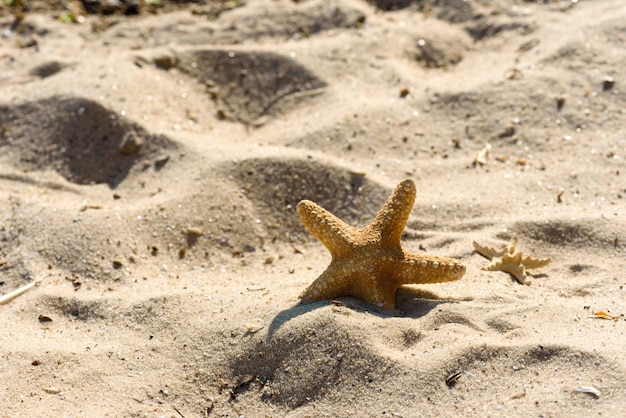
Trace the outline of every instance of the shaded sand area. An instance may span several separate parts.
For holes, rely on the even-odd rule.
[[[183,5],[156,13],[98,15],[64,9],[30,11],[19,21],[3,9],[0,61],[0,296],[36,280],[38,285],[0,308],[0,416],[231,417],[621,416],[626,409],[626,295],[624,269],[626,258],[626,78],[626,5],[622,0],[574,1],[471,0],[325,1],[250,0],[243,2]],[[468,267],[462,280],[444,284],[407,286],[398,292],[395,311],[377,308],[350,296],[300,306],[298,296],[325,268],[331,257],[298,221],[294,208],[301,199],[313,200],[356,227],[369,223],[391,191],[404,178],[413,178],[419,192],[401,244],[411,251],[458,258]],[[523,253],[553,262],[530,272],[531,285],[521,285],[508,273],[480,270],[490,262],[474,251],[473,241],[500,248],[516,237]]]

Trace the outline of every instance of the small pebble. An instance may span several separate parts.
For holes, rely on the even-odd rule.
[[[190,227],[188,228],[187,229],[187,234],[191,236],[198,237],[203,235],[203,230],[200,228],[194,227]]]
[[[55,387],[51,387],[47,388],[44,388],[44,391],[50,394],[58,394],[62,391],[61,390]]]
[[[607,76],[609,77],[605,77],[602,84],[603,91],[609,91],[613,89],[615,85],[615,81],[613,77]]]
[[[137,135],[137,134],[133,129],[125,134],[119,146],[119,150],[122,154],[129,155],[136,153],[140,148],[143,144],[143,139]]]
[[[153,61],[156,67],[164,70],[168,70],[175,67],[177,63],[176,57],[171,54],[163,53],[164,54],[157,55],[153,57]]]
[[[156,158],[154,163],[157,170],[160,169],[169,161],[170,157],[169,155],[163,155]]]

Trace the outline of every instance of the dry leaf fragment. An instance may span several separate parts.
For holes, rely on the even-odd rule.
[[[525,397],[526,396],[526,392],[524,391],[525,392],[520,392],[513,395],[512,395],[510,399],[520,399]]]
[[[256,378],[255,376],[250,374],[245,375],[240,377],[234,385],[230,393],[231,399],[235,399],[237,395],[245,391],[249,386]]]
[[[89,209],[94,209],[96,210],[103,209],[103,207],[102,205],[92,204],[86,204],[82,206],[81,206],[79,210],[81,212],[83,212]]]
[[[248,335],[257,333],[258,332],[264,328],[264,326],[255,324],[245,324],[246,330],[244,335]]]
[[[290,243],[292,248],[294,252],[294,254],[304,254],[303,250],[302,250],[295,246],[295,244],[291,243]]]
[[[619,316],[615,316],[607,313],[603,311],[598,311],[593,313],[593,316],[590,316],[590,318],[599,319],[606,319],[613,320],[615,321],[619,319]]]
[[[44,322],[51,322],[52,320],[53,319],[48,316],[44,315],[39,315],[38,318],[39,321],[43,323]]]
[[[523,74],[519,69],[515,68],[510,68],[512,69],[507,70],[505,74],[505,77],[510,80],[518,80],[522,78],[523,78]]]
[[[463,372],[461,371],[456,371],[447,376],[445,380],[446,386],[450,387],[454,386],[459,379],[463,374]]]
[[[491,146],[488,142],[483,148],[476,153],[474,157],[473,166],[482,166],[487,164],[489,153],[491,149]]]
[[[589,394],[595,397],[595,398],[599,398],[601,394],[599,390],[592,386],[579,386],[574,389],[575,391]]]

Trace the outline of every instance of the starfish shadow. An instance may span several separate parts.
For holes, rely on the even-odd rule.
[[[296,305],[286,309],[280,312],[275,316],[270,325],[268,329],[268,338],[270,338],[282,325],[298,316],[305,314],[319,308],[326,306],[333,302],[327,301],[317,301],[319,302],[305,303],[300,303]]]
[[[422,289],[402,287],[396,292],[396,310],[399,314],[394,316],[400,317],[421,318],[440,305],[453,303],[455,304],[471,299],[451,299],[441,298],[437,293]]]
[[[396,294],[396,303],[397,309],[389,309],[380,307],[373,305],[354,297],[347,296],[338,298],[332,301],[328,300],[309,302],[302,302],[278,313],[271,322],[268,329],[268,338],[271,338],[276,331],[287,322],[299,316],[330,305],[334,305],[338,307],[346,307],[358,313],[368,313],[376,316],[380,318],[399,317],[419,318],[425,315],[438,306],[442,304],[453,303],[458,303],[462,300],[443,299],[432,292],[420,289],[408,288],[399,288]]]

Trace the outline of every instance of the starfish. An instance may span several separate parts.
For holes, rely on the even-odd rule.
[[[531,269],[543,267],[550,263],[551,258],[543,258],[539,259],[528,256],[524,256],[521,251],[517,251],[517,238],[513,238],[510,244],[505,247],[501,250],[496,250],[495,248],[481,245],[475,241],[473,243],[475,250],[480,254],[490,259],[491,263],[481,269],[491,271],[500,271],[507,272],[514,276],[519,283],[529,285],[531,281],[527,277],[526,269]]]
[[[409,252],[402,248],[400,241],[403,231],[412,209],[416,194],[416,188],[413,180],[407,179],[400,183],[395,189],[373,221],[363,228],[357,228],[347,224],[314,202],[303,200],[297,205],[297,213],[302,223],[328,250],[332,257],[330,265],[300,296],[304,301],[331,299],[342,296],[354,296],[381,307],[395,309],[395,292],[401,285],[447,282],[459,279],[465,274],[466,268],[459,260],[449,258],[424,255]]]

